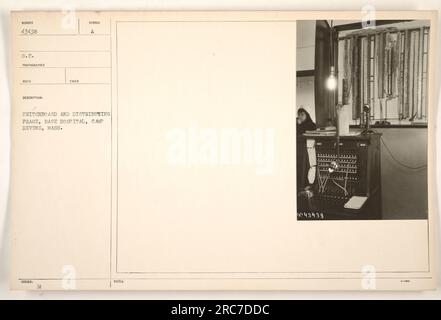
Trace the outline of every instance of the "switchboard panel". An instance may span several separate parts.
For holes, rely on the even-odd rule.
[[[308,148],[314,148],[314,152],[308,153],[316,158],[311,160],[306,157],[304,173],[308,171],[315,166],[314,182],[310,183],[305,183],[302,189],[298,191],[298,219],[377,219],[381,217],[381,178],[380,155],[380,134],[375,133],[366,135],[343,136],[338,139],[334,136],[305,136],[301,138],[307,141]],[[360,208],[350,207],[354,201],[348,202],[354,197],[359,201],[363,202]]]

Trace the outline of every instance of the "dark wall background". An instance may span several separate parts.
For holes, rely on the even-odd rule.
[[[428,214],[428,184],[427,167],[419,170],[411,170],[404,168],[396,163],[391,157],[382,144],[381,149],[382,190],[383,214],[384,219],[426,219]],[[428,138],[427,133],[427,128],[388,128],[380,129],[376,128],[375,131],[383,133],[382,137],[395,157],[400,161],[410,166],[415,167],[423,164],[427,164],[427,142]]]

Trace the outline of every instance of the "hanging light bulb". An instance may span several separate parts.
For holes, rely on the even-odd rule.
[[[335,74],[335,70],[334,63],[335,63],[334,58],[334,37],[333,22],[331,19],[330,34],[330,38],[329,36],[330,42],[330,74],[326,80],[326,88],[331,91],[332,91],[336,90],[337,86],[337,79]]]
[[[326,81],[326,85],[327,89],[332,91],[336,89],[337,87],[337,79],[335,75],[335,71],[334,66],[331,66],[330,74]]]

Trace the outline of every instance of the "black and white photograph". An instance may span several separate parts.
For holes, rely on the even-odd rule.
[[[365,21],[343,20],[305,20],[297,22],[296,93],[297,177],[297,220],[381,220],[427,219],[428,213],[428,116],[428,82],[430,37],[430,20],[373,20]]]

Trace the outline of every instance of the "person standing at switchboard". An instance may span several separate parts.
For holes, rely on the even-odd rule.
[[[309,162],[308,155],[306,147],[306,140],[299,138],[307,131],[316,130],[316,125],[311,118],[309,113],[302,107],[298,109],[297,114],[296,134],[297,136],[297,191],[301,192],[307,182],[307,174],[309,166]]]

